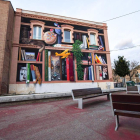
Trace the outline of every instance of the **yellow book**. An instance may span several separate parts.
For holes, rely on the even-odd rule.
[[[89,49],[89,45],[88,38],[86,38],[87,42],[88,49]]]

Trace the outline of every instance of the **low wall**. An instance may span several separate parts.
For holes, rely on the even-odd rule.
[[[38,93],[49,93],[53,92],[58,93],[67,93],[71,92],[72,89],[77,89],[88,88],[101,87],[101,89],[108,89],[107,84],[106,82],[94,82],[92,83],[44,83],[40,85],[39,84],[33,85],[35,84],[9,84],[9,93],[12,94],[12,93],[21,94]],[[114,87],[114,82],[110,82],[111,86],[110,85],[110,89],[113,89]]]

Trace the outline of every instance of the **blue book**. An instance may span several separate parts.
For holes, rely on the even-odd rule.
[[[99,36],[99,39],[101,44],[104,49],[105,52],[105,49],[103,41],[101,36]]]
[[[92,80],[92,75],[91,71],[91,67],[92,66],[88,67],[89,73],[89,80]]]

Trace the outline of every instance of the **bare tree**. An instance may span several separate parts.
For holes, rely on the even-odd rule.
[[[129,67],[130,71],[129,75],[130,79],[131,82],[133,75],[137,74],[137,70],[140,68],[138,64],[140,63],[134,60],[130,62],[130,69]]]

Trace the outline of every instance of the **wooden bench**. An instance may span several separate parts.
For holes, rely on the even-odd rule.
[[[101,96],[107,95],[107,99],[109,100],[109,92],[107,92],[103,93],[101,89],[102,88],[89,88],[85,89],[78,89],[72,90],[72,97],[74,101],[78,101],[78,108],[83,109],[83,100],[91,98],[93,98]]]
[[[118,128],[119,124],[119,116],[124,116],[131,117],[140,118],[140,95],[134,94],[110,94],[110,98],[112,110],[114,116],[115,116],[116,123],[115,132]]]
[[[136,94],[140,94],[140,92],[137,86],[127,86],[126,91],[127,94],[134,94],[132,93]]]

